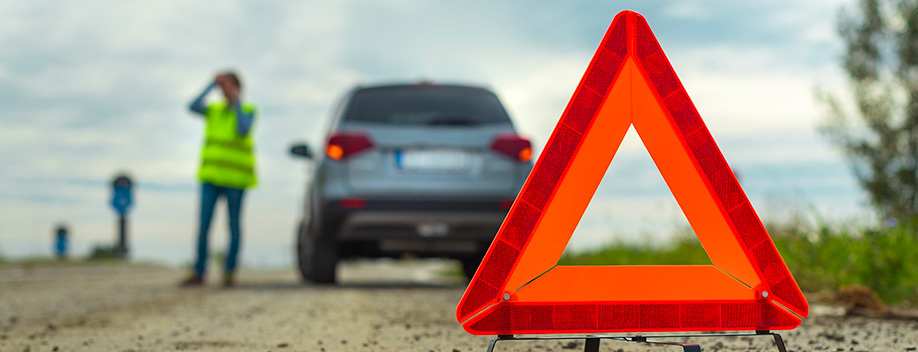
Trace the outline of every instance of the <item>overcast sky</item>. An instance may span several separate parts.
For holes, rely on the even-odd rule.
[[[616,12],[635,9],[647,19],[702,116],[762,217],[779,219],[794,211],[809,212],[811,207],[824,216],[842,219],[865,219],[864,199],[839,153],[814,131],[824,112],[812,97],[815,86],[842,93],[846,82],[838,66],[841,47],[833,25],[843,1],[644,2],[594,1],[250,1],[194,2],[158,1],[0,2],[0,166],[0,254],[13,257],[49,253],[52,226],[61,221],[70,226],[77,255],[114,237],[114,213],[108,208],[108,182],[117,170],[128,170],[138,182],[131,236],[135,257],[178,264],[190,260],[197,210],[196,171],[203,124],[185,108],[218,69],[232,67],[242,72],[246,97],[262,107],[256,130],[260,186],[248,194],[245,207],[244,262],[253,266],[289,263],[292,237],[301,207],[307,165],[285,154],[291,141],[319,142],[319,130],[340,95],[356,84],[427,79],[487,85],[499,94],[522,133],[541,149]],[[625,142],[571,244],[584,249],[617,237],[661,236],[685,221],[639,141],[633,134]],[[212,234],[216,248],[226,243],[223,209]]]

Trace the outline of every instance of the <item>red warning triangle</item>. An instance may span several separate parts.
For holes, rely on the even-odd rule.
[[[616,16],[545,148],[457,307],[457,320],[472,334],[512,334],[793,329],[808,315],[808,304],[799,288],[673,70],[642,15],[625,10]],[[559,259],[629,127],[633,125],[714,265],[686,266],[556,266]]]

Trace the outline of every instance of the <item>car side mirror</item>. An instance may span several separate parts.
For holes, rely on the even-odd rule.
[[[290,149],[290,153],[295,156],[304,158],[309,159],[313,159],[314,156],[310,148],[305,144],[301,143],[292,145]]]

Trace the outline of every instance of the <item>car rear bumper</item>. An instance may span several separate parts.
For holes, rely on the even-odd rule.
[[[491,240],[497,232],[506,214],[494,212],[465,212],[409,211],[354,211],[345,218],[339,232],[339,240],[369,240],[382,238],[421,239],[435,240],[439,239],[460,240]]]
[[[377,251],[384,252],[441,253],[454,252],[483,252],[494,238],[507,212],[507,200],[497,199],[411,199],[407,198],[391,199],[371,199],[326,201],[322,211],[323,224],[326,235],[334,236],[338,243],[374,243]]]

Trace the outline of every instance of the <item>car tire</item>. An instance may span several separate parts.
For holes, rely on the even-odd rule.
[[[477,270],[483,259],[483,254],[481,255],[474,255],[466,257],[460,258],[460,260],[463,272],[468,279],[472,278]]]
[[[311,258],[312,272],[312,281],[315,283],[332,284],[336,283],[336,273],[338,257],[338,251],[337,244],[332,241],[317,238],[313,243],[314,252]]]
[[[325,284],[332,284],[336,282],[336,272],[338,257],[337,245],[332,241],[326,240],[318,236],[314,226],[302,222],[300,228],[300,233],[298,237],[297,249],[298,265],[300,275],[304,282],[320,283]]]
[[[308,246],[312,246],[307,235],[307,226],[304,221],[301,221],[298,228],[297,233],[296,249],[297,263],[298,270],[300,274],[301,279],[304,282],[311,282],[313,273],[309,259],[311,250]]]

